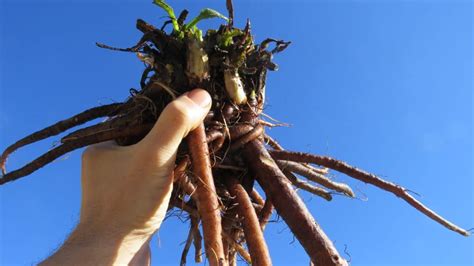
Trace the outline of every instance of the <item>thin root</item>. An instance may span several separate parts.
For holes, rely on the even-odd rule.
[[[406,201],[410,205],[433,220],[439,223],[445,227],[464,236],[469,236],[470,234],[468,231],[461,228],[447,220],[435,212],[424,205],[408,193],[406,189],[396,184],[384,180],[373,174],[363,171],[344,162],[329,157],[297,152],[281,151],[271,151],[272,157],[282,160],[287,160],[297,162],[312,163],[330,168],[345,174],[366,183],[371,184],[384,190],[390,192]]]
[[[92,108],[78,114],[67,119],[58,122],[52,125],[34,133],[29,135],[22,139],[5,149],[3,153],[0,157],[0,166],[2,170],[4,176],[6,172],[5,164],[8,156],[16,150],[22,147],[49,137],[57,135],[71,128],[82,124],[97,118],[107,116],[111,116],[115,114],[120,108],[124,104],[120,103],[115,103]]]

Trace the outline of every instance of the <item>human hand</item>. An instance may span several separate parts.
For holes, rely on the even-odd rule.
[[[113,246],[115,250],[104,252],[110,255],[101,254],[102,258],[113,256],[104,263],[129,263],[133,257],[148,240],[159,228],[165,215],[172,190],[172,173],[175,163],[176,153],[179,145],[184,137],[201,123],[211,107],[211,99],[207,91],[196,89],[179,97],[168,105],[163,111],[152,129],[142,141],[130,146],[119,146],[113,142],[108,142],[94,145],[89,147],[84,151],[82,159],[82,199],[80,221],[76,229],[65,243],[64,247],[75,242],[85,246],[94,247],[99,250],[107,246]],[[93,253],[98,255],[97,249]]]

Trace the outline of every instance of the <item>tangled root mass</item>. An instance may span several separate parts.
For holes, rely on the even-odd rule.
[[[193,24],[184,24],[187,14],[186,10],[171,22],[174,28],[171,33],[158,29],[142,20],[137,20],[136,26],[144,35],[134,47],[124,49],[98,44],[102,48],[136,53],[146,67],[141,77],[139,90],[132,89],[130,97],[126,101],[92,108],[30,135],[9,146],[0,157],[0,163],[3,173],[0,184],[4,184],[28,175],[66,153],[85,146],[113,139],[120,145],[128,145],[138,142],[147,134],[165,106],[176,97],[198,87],[208,90],[213,99],[213,105],[203,124],[190,134],[180,146],[174,172],[174,185],[169,211],[175,208],[182,209],[189,217],[190,228],[181,259],[181,265],[185,265],[190,247],[194,245],[196,263],[202,261],[202,239],[207,257],[211,265],[235,265],[237,256],[254,265],[271,265],[271,258],[262,233],[274,209],[281,216],[305,250],[313,263],[317,265],[343,265],[347,264],[310,213],[294,189],[299,188],[330,201],[335,193],[354,198],[354,191],[346,184],[336,182],[327,176],[329,168],[392,193],[432,219],[449,229],[466,236],[470,233],[448,221],[415,199],[402,187],[330,157],[287,151],[264,131],[266,127],[278,126],[265,120],[262,112],[265,101],[265,83],[267,72],[277,70],[278,66],[273,61],[273,55],[284,50],[291,43],[280,40],[267,39],[258,44],[254,44],[249,20],[243,30],[233,27],[233,10],[231,1],[227,1],[229,16],[227,24],[221,26],[216,30],[210,30],[203,36]],[[73,131],[61,139],[61,144],[19,169],[6,173],[5,164],[8,156],[21,147],[61,133],[100,117],[107,117],[105,121]],[[256,181],[266,194],[264,198],[254,189]],[[164,1],[154,1],[161,6]]]

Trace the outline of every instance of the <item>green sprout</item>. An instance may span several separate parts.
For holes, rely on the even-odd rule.
[[[157,5],[167,12],[169,17],[171,20],[173,27],[174,31],[179,32],[180,30],[179,24],[178,24],[176,16],[172,7],[168,5],[165,1],[161,0],[154,0],[153,3]]]
[[[228,18],[216,11],[212,9],[206,8],[202,10],[201,11],[198,16],[193,19],[187,24],[184,27],[185,30],[188,30],[196,26],[197,23],[202,20],[207,19],[214,18],[216,17],[221,18],[227,21],[228,21]]]
[[[173,8],[169,5],[163,0],[154,0],[153,4],[154,3],[167,12],[173,26],[173,30],[176,35],[180,38],[184,38],[187,33],[191,33],[191,37],[192,36],[201,41],[202,41],[202,31],[197,28],[197,23],[203,20],[217,17],[228,21],[228,18],[223,15],[217,11],[212,9],[206,8],[201,11],[198,16],[197,16],[188,23],[182,26],[179,25],[178,21],[174,12]]]
[[[233,40],[234,37],[239,36],[244,34],[244,32],[239,29],[231,29],[233,30],[226,31],[220,36],[218,41],[219,45],[221,48],[225,48],[228,47],[234,43]]]

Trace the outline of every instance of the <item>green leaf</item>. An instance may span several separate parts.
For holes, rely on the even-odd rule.
[[[153,3],[157,5],[167,12],[167,13],[171,20],[172,21],[173,29],[178,32],[180,31],[176,16],[172,7],[167,4],[164,0],[154,0]]]
[[[218,17],[223,19],[227,21],[229,19],[228,18],[216,11],[212,9],[207,8],[202,10],[201,10],[200,14],[187,24],[184,26],[185,30],[188,30],[196,26],[197,23],[202,20],[212,18]]]
[[[223,48],[230,46],[232,43],[233,45],[233,37],[238,36],[244,34],[241,30],[237,29],[232,29],[234,30],[224,32],[221,36],[221,38],[218,42],[220,47],[225,47]]]

